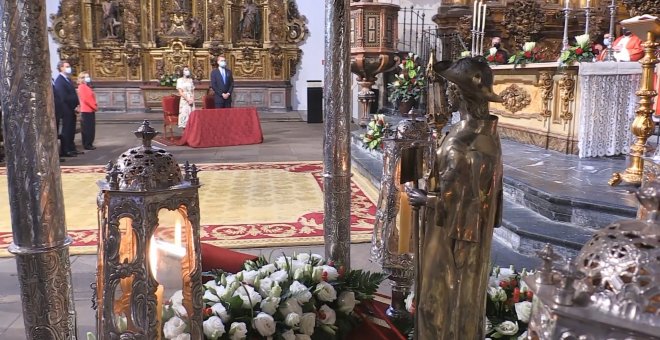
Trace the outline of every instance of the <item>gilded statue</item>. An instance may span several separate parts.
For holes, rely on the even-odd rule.
[[[461,97],[459,104],[461,121],[454,125],[437,150],[433,167],[428,182],[428,192],[418,189],[407,188],[411,205],[418,207],[424,206],[421,226],[424,236],[417,291],[422,299],[418,299],[416,310],[417,315],[416,328],[417,340],[484,340],[485,299],[490,265],[490,254],[493,229],[500,225],[502,204],[502,163],[500,139],[497,130],[498,117],[489,114],[489,102],[501,102],[501,98],[493,92],[493,75],[484,57],[460,59],[454,63],[443,61],[432,65],[435,72],[456,85]]]
[[[121,25],[121,22],[117,19],[119,19],[119,11],[116,2],[108,0],[106,0],[102,3],[103,17],[103,30],[106,38],[117,38],[117,27]]]
[[[239,36],[241,39],[256,40],[258,37],[260,16],[259,15],[259,10],[258,5],[254,4],[253,0],[246,0],[244,6],[243,5],[242,17],[239,24]]]

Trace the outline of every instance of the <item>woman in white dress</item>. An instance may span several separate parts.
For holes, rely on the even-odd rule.
[[[176,87],[178,91],[181,98],[179,106],[178,125],[181,128],[185,128],[187,124],[190,114],[195,109],[194,98],[194,86],[189,67],[183,67],[183,77],[179,78],[177,81]]]

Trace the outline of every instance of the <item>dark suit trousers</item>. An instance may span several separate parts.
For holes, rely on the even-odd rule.
[[[61,141],[62,145],[61,150],[62,148],[63,153],[75,152],[76,150],[75,142],[74,142],[76,126],[76,115],[74,111],[72,111],[64,114],[62,118],[62,139]]]
[[[88,148],[92,147],[94,142],[95,136],[95,112],[81,112],[81,134],[83,147]]]
[[[220,95],[216,95],[214,96],[215,102],[215,108],[231,108],[232,101],[231,96],[227,99],[225,99]]]

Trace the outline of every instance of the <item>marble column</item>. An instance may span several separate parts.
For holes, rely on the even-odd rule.
[[[66,232],[58,147],[55,128],[53,99],[47,35],[46,4],[44,0],[0,0],[0,80],[0,101],[4,122],[3,127],[6,146],[6,162],[13,241],[8,250],[16,256],[23,311],[26,339],[76,339],[75,315],[69,256],[69,245],[71,241]]]
[[[323,146],[324,150],[324,233],[326,258],[344,266],[348,270],[350,266],[350,231],[351,181],[350,124],[350,89],[351,85],[350,72],[350,39],[349,34],[350,0],[325,0],[325,56],[323,109],[325,114],[324,124],[325,130]]]

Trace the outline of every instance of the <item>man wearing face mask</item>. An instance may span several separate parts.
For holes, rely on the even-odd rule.
[[[230,108],[232,103],[232,96],[234,82],[232,72],[226,66],[226,58],[223,56],[219,56],[217,60],[218,62],[219,68],[213,70],[211,74],[211,87],[215,94],[215,108]]]
[[[624,28],[622,30],[623,34],[612,43],[611,48],[614,52],[613,55],[616,60],[621,62],[638,61],[643,57],[644,53],[642,46],[642,41],[630,31]],[[599,54],[598,61],[603,61],[609,50]],[[611,38],[607,33],[604,37],[605,43],[609,42]]]
[[[509,54],[508,51],[501,46],[501,38],[499,37],[494,37],[492,40],[492,47],[496,49],[495,55],[496,59],[499,63],[502,59],[503,61],[500,63],[507,63],[509,58]]]
[[[54,91],[56,106],[56,116],[61,118],[62,126],[60,152],[63,157],[75,157],[83,152],[77,152],[74,140],[76,131],[76,111],[80,103],[75,87],[69,77],[72,73],[72,69],[69,63],[65,61],[60,61],[57,66],[60,73],[55,80],[54,87]]]

